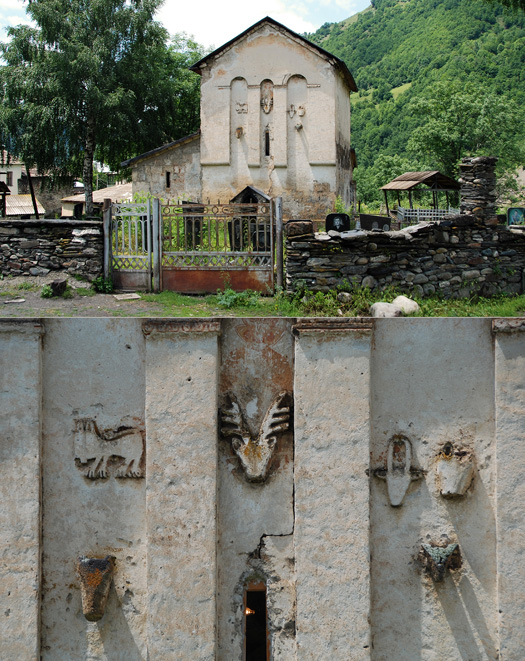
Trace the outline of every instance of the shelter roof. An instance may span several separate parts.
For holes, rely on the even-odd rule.
[[[22,194],[18,195],[12,194],[10,196],[6,196],[6,216],[30,215],[34,214],[34,209],[31,196],[30,194]],[[39,214],[45,214],[45,209],[37,199],[36,201]]]
[[[130,201],[132,197],[132,183],[126,183],[104,188],[97,191],[93,191],[93,203],[98,204],[103,204],[104,199],[111,199],[111,202]],[[61,203],[85,203],[85,194],[79,194],[66,197],[61,199]]]
[[[138,162],[138,161],[153,157],[167,150],[175,148],[192,141],[200,137],[200,131],[181,138],[175,141],[166,144],[144,153],[122,162],[120,167],[128,167]]]
[[[190,70],[200,74],[209,61],[214,59],[237,42],[241,40],[249,34],[256,31],[265,23],[269,24],[281,31],[287,33],[291,38],[300,42],[312,50],[316,51],[319,55],[330,62],[342,75],[350,90],[355,92],[358,91],[355,81],[346,64],[334,55],[299,34],[294,32],[285,26],[268,16],[256,23],[191,66]]]
[[[442,174],[438,171],[424,171],[420,172],[406,172],[380,188],[383,190],[410,190],[421,184],[423,184],[434,190],[460,190],[460,184],[455,180],[447,176]]]
[[[268,195],[261,190],[253,186],[249,185],[233,197],[230,201],[232,203],[242,203],[244,198],[248,196],[255,197],[259,203],[269,202],[272,199]]]

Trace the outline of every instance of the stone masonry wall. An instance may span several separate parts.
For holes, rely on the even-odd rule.
[[[385,232],[365,231],[318,233],[314,235],[311,223],[302,221],[287,223],[286,289],[292,292],[301,282],[314,291],[327,291],[331,288],[347,283],[357,286],[383,289],[391,285],[404,292],[427,296],[440,292],[446,297],[466,297],[478,293],[484,296],[492,296],[499,293],[520,294],[525,290],[525,234],[519,230],[509,230],[506,226],[489,224],[476,216],[459,215],[437,223],[423,223],[398,231]]]
[[[45,275],[51,271],[64,272],[80,275],[91,280],[103,273],[104,253],[103,221],[74,221],[73,220],[17,220],[0,222],[0,273],[4,276],[37,275]]]
[[[496,215],[495,166],[498,158],[482,156],[473,158],[465,158],[460,165],[461,213],[439,222],[425,222],[397,231],[362,231],[314,233],[312,223],[305,221],[291,221],[285,227],[287,238],[286,283],[287,291],[294,291],[301,284],[314,291],[327,291],[333,287],[348,284],[355,286],[384,289],[394,285],[398,290],[423,296],[440,293],[449,298],[468,297],[472,295],[492,296],[500,293],[519,294],[525,292],[525,232],[499,224]]]

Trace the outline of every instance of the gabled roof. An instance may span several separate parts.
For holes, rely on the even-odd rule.
[[[420,172],[406,172],[380,188],[383,190],[409,190],[414,188],[420,184],[424,184],[434,190],[460,190],[460,184],[452,178],[442,174],[438,171],[424,171]]]
[[[127,160],[121,163],[121,167],[128,167],[141,160],[155,156],[165,151],[182,145],[194,140],[200,136],[200,130],[199,132],[183,137],[175,141],[171,142],[149,151]]]
[[[119,184],[101,189],[97,191],[93,191],[93,202],[96,204],[102,204],[105,199],[110,199],[114,202],[129,201],[132,199],[132,183],[127,183],[125,184]],[[79,194],[66,197],[61,199],[62,203],[85,203],[85,194]]]
[[[269,24],[286,33],[294,39],[299,41],[306,45],[331,63],[342,75],[351,91],[358,91],[353,77],[345,63],[334,55],[295,32],[268,16],[256,23],[234,38],[200,60],[189,68],[193,71],[201,75],[201,70],[210,60],[214,59],[224,51],[228,49],[250,33],[255,31],[265,23]]]

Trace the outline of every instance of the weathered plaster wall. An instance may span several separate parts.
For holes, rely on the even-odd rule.
[[[191,140],[147,157],[134,164],[132,171],[132,189],[134,194],[150,194],[165,201],[172,200],[200,201],[202,197],[200,166],[200,139],[197,137]],[[170,188],[166,187],[166,172],[170,172]]]
[[[423,319],[417,324],[376,323],[371,361],[371,469],[385,468],[388,443],[396,435],[404,435],[412,445],[412,467],[427,472],[423,477],[412,481],[400,507],[390,506],[386,481],[373,477],[371,481],[370,520],[372,603],[372,638],[375,660],[405,659],[497,659],[496,525],[495,504],[496,475],[494,425],[494,358],[490,319]],[[449,442],[475,455],[476,479],[465,496],[446,499],[440,495],[437,465],[444,446]],[[435,583],[419,569],[415,559],[422,543],[441,543],[446,539],[459,542],[463,563],[461,572],[451,572],[442,583]]]
[[[244,592],[255,582],[267,587],[269,659],[285,661],[327,658],[408,661],[452,659],[518,659],[525,644],[523,621],[523,519],[525,320],[455,319],[274,319],[160,320],[50,319],[0,323],[0,468],[2,503],[0,517],[0,626],[2,660],[37,659],[193,659],[242,660],[246,623]],[[116,558],[105,615],[97,622],[84,618],[76,563],[79,556]],[[437,556],[449,545],[451,567],[428,564],[424,546]]]
[[[14,220],[0,222],[0,272],[3,276],[30,275],[44,275],[52,271],[66,271],[72,274],[77,274],[91,280],[103,273],[104,253],[103,238],[103,226],[101,221],[61,220]]]
[[[65,324],[58,320],[46,320],[45,325],[42,384],[43,432],[42,491],[44,512],[42,531],[43,570],[41,656],[45,661],[122,658],[123,653],[131,661],[144,660],[146,653],[145,629],[147,616],[146,561],[147,543],[146,520],[146,487],[144,478],[118,478],[116,466],[108,465],[109,476],[92,479],[86,476],[86,466],[97,463],[97,459],[85,465],[80,464],[74,420],[94,419],[100,429],[115,430],[124,425],[144,430],[144,340],[139,320],[70,319]],[[116,556],[117,573],[111,589],[107,609],[114,614],[98,622],[88,622],[82,614],[79,585],[75,570],[77,558],[82,555],[93,557]]]

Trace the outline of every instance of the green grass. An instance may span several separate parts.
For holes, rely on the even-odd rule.
[[[28,281],[27,282],[23,282],[17,285],[17,289],[20,290],[31,291],[35,291],[39,289],[38,285],[32,282]]]
[[[73,290],[76,295],[83,297],[88,297],[95,296],[97,292],[92,288],[90,288],[78,287]]]
[[[395,101],[403,92],[404,92],[408,90],[412,85],[411,81],[400,86],[391,89],[391,93]]]
[[[323,316],[344,317],[367,316],[371,305],[379,301],[392,302],[401,292],[392,287],[382,292],[348,286],[334,289],[326,293],[309,291],[301,288],[293,296],[279,291],[272,297],[264,297],[254,292],[236,292],[229,288],[207,297],[189,296],[166,291],[159,294],[143,294],[143,300],[160,305],[165,315],[174,317],[239,316],[275,316],[284,317]],[[501,296],[489,299],[479,298],[447,300],[436,297],[422,299],[415,297],[421,308],[420,312],[413,316],[438,317],[504,317],[525,316],[525,295],[520,296]],[[350,301],[340,301],[337,295],[346,290],[350,295]]]

